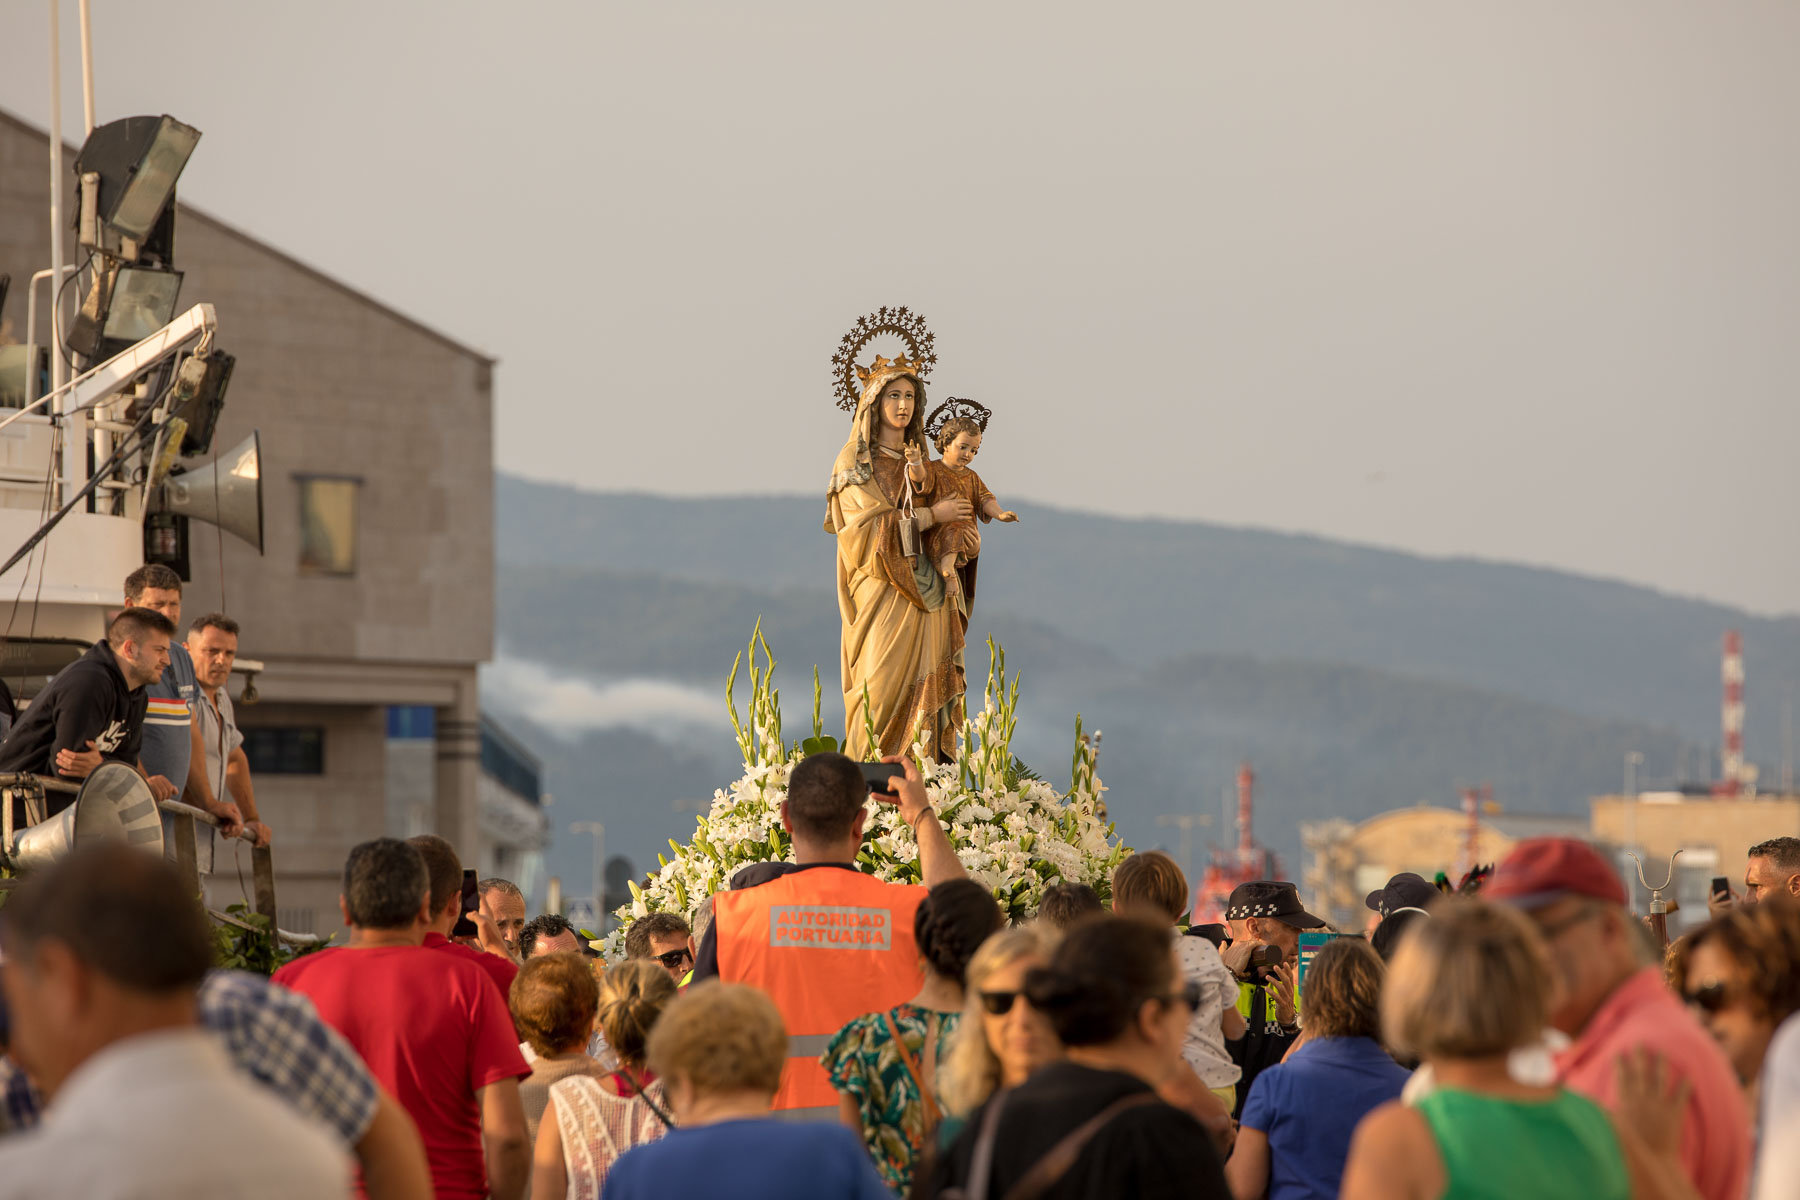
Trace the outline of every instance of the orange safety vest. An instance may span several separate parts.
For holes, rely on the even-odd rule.
[[[819,1059],[832,1035],[855,1017],[892,1008],[917,993],[924,982],[913,930],[915,909],[928,893],[925,887],[890,884],[849,869],[822,867],[785,875],[755,887],[718,893],[715,900],[715,931],[720,979],[759,987],[773,999],[787,1026],[790,1055],[772,1106],[792,1117],[833,1117],[839,1100]]]

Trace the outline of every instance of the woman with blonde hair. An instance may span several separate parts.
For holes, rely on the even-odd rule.
[[[1658,1064],[1622,1063],[1623,1094],[1653,1093],[1654,1102],[1633,1104],[1632,1121],[1614,1120],[1599,1104],[1566,1089],[1519,1083],[1508,1070],[1508,1056],[1536,1041],[1547,1024],[1553,976],[1547,952],[1530,920],[1513,909],[1472,899],[1444,898],[1407,934],[1391,963],[1381,1003],[1384,1032],[1392,1049],[1416,1055],[1433,1070],[1438,1087],[1411,1108],[1395,1100],[1375,1110],[1356,1128],[1342,1179],[1342,1200],[1459,1200],[1478,1197],[1529,1196],[1537,1200],[1683,1200],[1694,1195],[1676,1155],[1685,1085],[1669,1096]],[[1308,1022],[1314,1020],[1309,989]]]
[[[621,962],[606,970],[599,982],[598,1025],[618,1059],[619,1069],[601,1078],[579,1075],[556,1082],[549,1088],[549,1105],[536,1135],[531,1193],[535,1200],[596,1197],[613,1163],[628,1149],[662,1137],[670,1123],[662,1085],[645,1064],[649,1037],[665,1006],[676,996],[676,985],[667,971],[654,958]]]
[[[1049,963],[1054,934],[1039,925],[1005,929],[988,938],[971,958],[965,972],[966,1001],[961,1021],[947,1051],[939,1092],[946,1116],[940,1131],[940,1144],[949,1144],[961,1130],[966,1117],[1002,1088],[1017,1086],[1039,1066],[1062,1057],[1062,1048],[1047,1017],[1033,1008],[1022,992],[1026,972]]]

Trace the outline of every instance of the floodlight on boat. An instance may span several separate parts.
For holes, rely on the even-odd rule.
[[[67,336],[66,343],[73,350],[97,359],[106,359],[134,345],[165,327],[174,316],[182,282],[181,272],[107,259],[108,266],[99,269]]]
[[[201,137],[201,132],[166,115],[123,118],[94,128],[76,159],[75,172],[84,182],[79,226],[85,244],[98,245],[88,239],[101,229],[130,244],[124,257],[136,258],[135,248],[146,242],[173,199],[178,178]],[[91,175],[96,186],[86,187]]]

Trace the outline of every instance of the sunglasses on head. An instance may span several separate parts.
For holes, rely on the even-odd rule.
[[[1731,992],[1727,985],[1721,982],[1713,982],[1685,992],[1683,998],[1686,1004],[1708,1015],[1716,1014],[1728,1006],[1731,1000]]]
[[[667,969],[673,970],[678,968],[686,961],[690,960],[690,952],[686,947],[672,951],[652,956]]]

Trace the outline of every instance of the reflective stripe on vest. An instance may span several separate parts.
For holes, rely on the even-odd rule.
[[[926,888],[889,884],[857,872],[829,866],[791,873],[754,888],[717,893],[715,901],[715,925],[720,979],[758,986],[775,1001],[789,1033],[789,1057],[773,1106],[777,1110],[836,1110],[838,1100],[818,1059],[832,1035],[854,1018],[901,1004],[919,990],[923,980],[913,933],[913,916]],[[803,1119],[816,1114],[806,1111],[792,1114]]]

